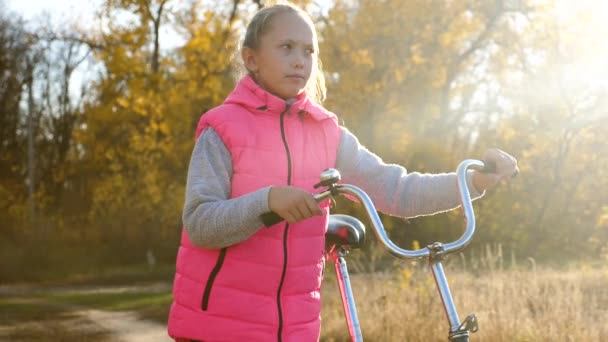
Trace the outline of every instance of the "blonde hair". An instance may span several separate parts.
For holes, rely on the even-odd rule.
[[[322,71],[322,67],[318,52],[318,42],[313,21],[305,11],[298,7],[288,2],[283,1],[263,8],[254,15],[247,27],[241,49],[248,48],[255,50],[259,48],[262,36],[268,32],[273,18],[280,14],[289,13],[298,15],[308,23],[313,31],[315,48],[316,54],[310,79],[306,87],[306,92],[308,96],[316,102],[320,104],[325,100],[326,94],[325,78]]]

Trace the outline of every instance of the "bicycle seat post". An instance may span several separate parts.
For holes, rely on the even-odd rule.
[[[359,342],[363,340],[353,292],[345,258],[351,248],[361,248],[365,240],[365,226],[356,218],[346,215],[335,215],[330,215],[326,237],[326,257],[328,261],[333,263],[336,275],[349,334],[351,341]]]
[[[359,342],[363,341],[362,334],[356,307],[354,296],[346,263],[345,257],[348,253],[348,250],[342,247],[338,247],[331,250],[328,254],[328,259],[334,263],[335,270],[345,316],[350,338],[352,342]]]

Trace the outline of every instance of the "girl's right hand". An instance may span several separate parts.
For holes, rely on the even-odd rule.
[[[316,215],[320,216],[324,214],[323,210],[315,200],[311,194],[301,189],[291,186],[272,186],[269,192],[268,199],[269,209],[279,215],[289,223],[294,223]]]

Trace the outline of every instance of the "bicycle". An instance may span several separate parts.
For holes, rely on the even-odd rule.
[[[475,168],[483,172],[493,172],[494,166],[481,161],[469,159],[460,163],[457,169],[458,184],[466,227],[464,232],[458,240],[445,244],[438,242],[417,250],[409,250],[400,248],[389,239],[375,208],[372,201],[364,191],[355,186],[347,184],[337,184],[340,180],[340,175],[337,170],[331,169],[325,171],[320,175],[321,181],[315,187],[327,186],[326,190],[314,195],[318,202],[337,195],[350,195],[356,197],[365,208],[377,238],[392,255],[405,260],[427,258],[450,326],[448,336],[448,341],[459,342],[469,342],[469,332],[474,333],[479,329],[475,314],[469,314],[461,324],[441,261],[449,254],[460,250],[468,244],[475,232],[475,218],[466,177],[466,171],[470,168]],[[330,214],[328,230],[326,234],[327,260],[333,262],[351,341],[358,342],[363,340],[355,304],[354,296],[350,282],[345,258],[351,248],[361,248],[365,240],[365,227],[361,221],[354,217],[346,215]]]
[[[341,177],[339,172],[334,169],[327,169],[320,174],[320,182],[316,184],[315,188],[326,187],[326,189],[313,195],[316,201],[320,202],[339,195],[346,195],[353,196],[360,201],[368,215],[374,232],[381,243],[392,255],[405,260],[427,258],[449,323],[448,340],[454,342],[469,342],[469,333],[475,333],[478,329],[476,314],[470,314],[461,322],[456,309],[441,261],[449,254],[460,250],[468,244],[475,232],[475,218],[466,177],[467,169],[476,169],[482,172],[491,172],[495,171],[495,165],[477,160],[468,159],[461,162],[456,171],[460,196],[466,228],[458,240],[448,243],[435,242],[428,246],[417,250],[409,250],[398,247],[389,239],[372,201],[362,189],[350,184],[338,184]],[[337,214],[331,214],[326,235],[326,260],[333,261],[350,338],[354,342],[359,342],[363,340],[349,275],[345,258],[351,249],[356,249],[363,246],[366,233],[365,225],[359,220],[353,216]],[[282,218],[273,212],[268,225],[280,222]]]

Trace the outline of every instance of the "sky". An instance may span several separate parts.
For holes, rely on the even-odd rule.
[[[6,3],[8,10],[15,12],[26,20],[35,23],[37,18],[39,18],[46,14],[50,15],[52,24],[63,27],[66,23],[76,27],[87,29],[98,20],[94,17],[96,11],[103,0],[57,0],[53,1],[45,0],[0,0]],[[161,44],[161,48],[171,49],[183,44],[184,40],[166,26],[160,31]]]
[[[80,26],[86,26],[87,23],[93,23],[94,12],[101,0],[57,0],[53,1],[45,0],[1,0],[9,11],[14,12],[28,22],[36,22],[38,18],[42,18],[45,15],[49,14],[53,25],[57,25],[67,23],[74,23]],[[95,68],[85,62],[80,65],[73,73],[70,83],[70,92],[74,94],[75,99],[79,98],[81,85],[94,77],[95,73]]]
[[[580,82],[590,83],[601,82],[603,85],[606,81],[604,77],[598,75],[598,71],[607,68],[608,44],[605,40],[605,35],[608,30],[608,0],[537,0],[538,3],[553,4],[554,14],[569,27],[570,34],[582,42],[575,55],[580,61],[573,66],[571,73],[573,78],[578,78]],[[45,12],[51,15],[52,22],[62,24],[71,23],[84,28],[94,22],[94,11],[103,0],[1,0],[10,11],[14,11],[28,21],[38,18]],[[170,49],[183,43],[183,39],[179,38],[176,34],[165,29],[165,33],[161,31],[161,47]]]
[[[49,13],[53,18],[65,20],[66,19],[80,18],[84,20],[91,18],[97,3],[100,1],[96,0],[58,0],[54,1],[42,0],[4,0],[9,10],[11,10],[21,15],[24,19],[29,20],[41,15],[45,11]]]

